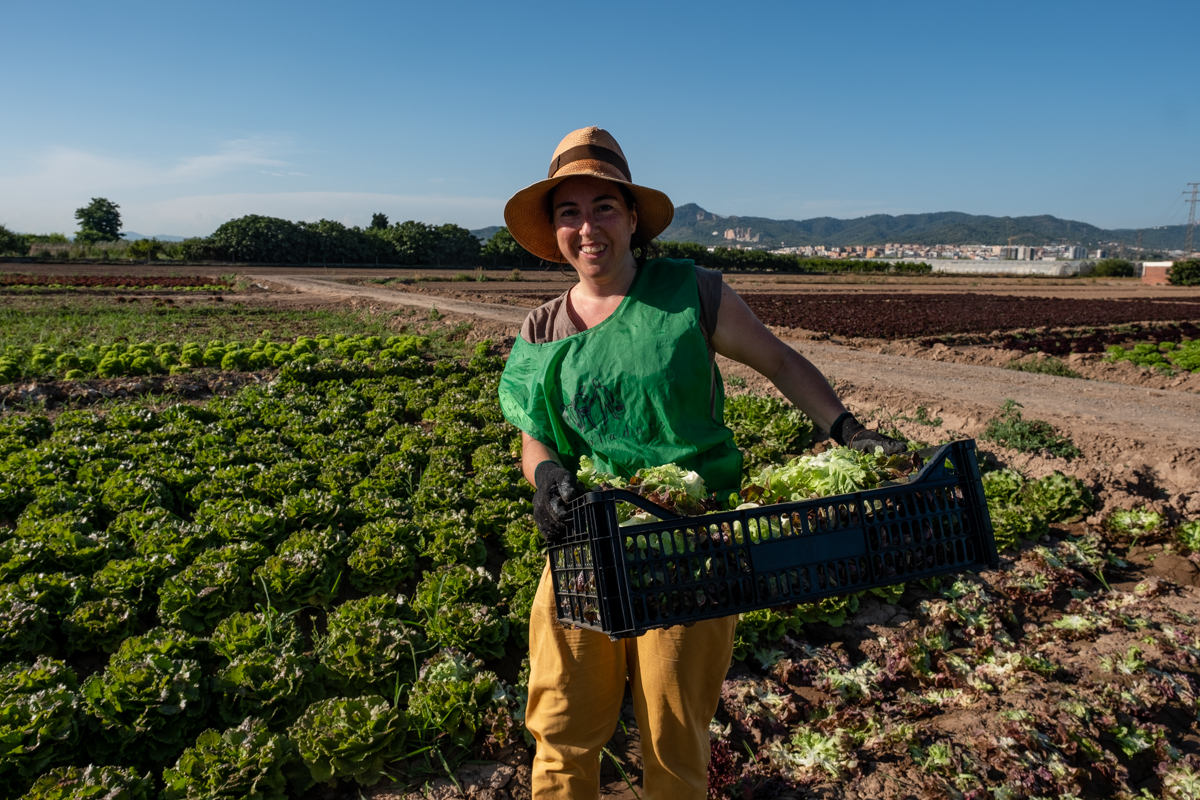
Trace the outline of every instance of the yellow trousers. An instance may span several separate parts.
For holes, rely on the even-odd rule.
[[[613,642],[604,634],[578,629],[564,629],[557,621],[552,582],[548,565],[542,576],[531,615],[529,640],[531,667],[526,725],[538,744],[532,767],[532,792],[535,800],[591,800],[599,795],[600,752],[615,732],[628,675],[641,737],[645,800],[704,800],[707,794],[707,772],[710,755],[709,727],[731,659],[736,616],[699,622],[692,626],[651,631],[639,637]]]

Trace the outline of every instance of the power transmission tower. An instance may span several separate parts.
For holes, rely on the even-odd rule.
[[[1184,254],[1185,257],[1192,252],[1193,236],[1193,232],[1196,225],[1196,207],[1198,196],[1200,193],[1200,183],[1193,182],[1188,184],[1191,187],[1190,192],[1185,190],[1183,194],[1190,194],[1190,209],[1188,226],[1185,239]]]

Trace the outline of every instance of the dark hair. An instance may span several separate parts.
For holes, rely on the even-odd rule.
[[[636,265],[639,269],[648,260],[661,256],[661,250],[656,240],[646,240],[635,231],[631,238],[630,245],[631,252],[634,256]],[[637,203],[634,195],[626,184],[614,182],[627,208],[636,211]],[[553,227],[553,195],[557,185],[546,195],[547,214],[549,222]]]

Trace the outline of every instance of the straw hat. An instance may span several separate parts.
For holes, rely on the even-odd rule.
[[[558,183],[571,176],[582,175],[597,177],[625,185],[635,197],[638,222],[634,235],[636,241],[648,243],[666,229],[673,219],[674,207],[669,197],[662,192],[632,183],[628,165],[619,145],[607,131],[596,127],[589,127],[570,132],[559,144],[553,154],[547,178],[518,191],[507,203],[504,212],[505,222],[514,239],[528,251],[547,261],[566,262],[559,250],[554,228],[550,221],[549,194]]]

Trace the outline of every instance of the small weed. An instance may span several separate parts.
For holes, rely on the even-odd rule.
[[[510,274],[509,279],[511,281],[519,282],[523,280],[521,272],[519,268],[514,268]]]
[[[1061,360],[1052,356],[1025,358],[1013,361],[1006,365],[1006,369],[1069,378],[1081,378],[1081,375],[1069,367]]]
[[[736,375],[731,375],[725,378],[725,383],[729,386],[740,389],[745,387],[747,385],[747,381],[743,377]]]
[[[436,321],[442,319],[443,315],[438,311],[436,307],[431,307],[428,313],[428,319],[431,321]]]
[[[1050,423],[1040,420],[1025,420],[1019,410],[1024,406],[1009,398],[1001,407],[999,415],[989,421],[981,438],[1021,452],[1037,452],[1045,450],[1051,454],[1069,459],[1080,456],[1081,452],[1070,439],[1061,435]]]
[[[941,417],[929,418],[926,406],[918,406],[914,417],[896,417],[899,419],[929,427],[937,427],[941,425],[943,421]]]
[[[1179,526],[1174,534],[1176,539],[1186,550],[1194,552],[1200,550],[1200,520],[1194,520],[1183,523]]]

